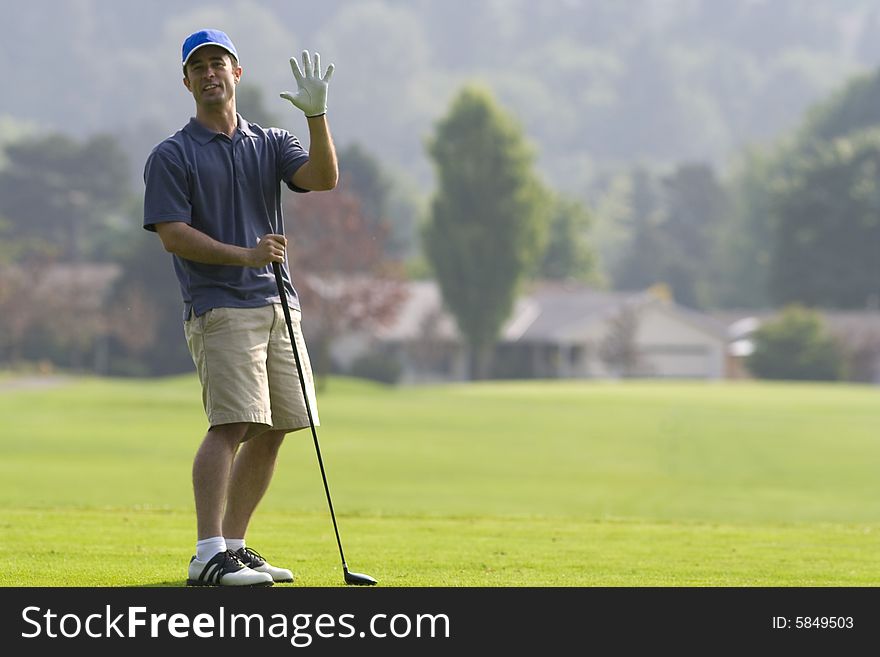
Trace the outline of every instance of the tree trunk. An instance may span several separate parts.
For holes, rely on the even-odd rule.
[[[322,392],[326,390],[328,377],[330,373],[331,367],[330,347],[329,340],[325,339],[320,339],[315,341],[317,346],[315,357],[311,363],[313,372],[313,376],[316,392]]]
[[[470,345],[468,355],[469,375],[469,379],[474,381],[490,379],[492,350],[491,346],[477,345]]]

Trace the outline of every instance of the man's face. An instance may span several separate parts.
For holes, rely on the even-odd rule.
[[[234,97],[236,84],[242,73],[242,68],[232,65],[232,60],[228,52],[219,46],[205,46],[195,51],[187,63],[184,84],[191,91],[198,106],[207,106],[227,103]]]

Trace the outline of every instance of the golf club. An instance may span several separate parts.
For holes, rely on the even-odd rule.
[[[273,261],[273,268],[279,295],[291,343],[310,426],[328,504],[332,520],[337,543],[342,563],[345,583],[352,585],[377,585],[377,580],[365,574],[350,572],[346,563],[340,538],[322,458],[315,426],[311,409],[299,353],[296,344],[281,271],[281,264]]]

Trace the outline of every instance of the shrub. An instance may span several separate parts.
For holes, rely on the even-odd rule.
[[[793,305],[785,308],[777,318],[766,323],[757,330],[753,337],[755,350],[747,359],[747,366],[755,377],[766,379],[806,380],[840,380],[843,376],[844,353],[841,347],[827,331],[821,317],[817,312],[798,305]]]
[[[393,384],[398,381],[402,373],[402,368],[398,360],[392,356],[377,352],[368,352],[355,360],[352,365],[351,370],[351,374],[356,377],[363,378],[387,384]]]

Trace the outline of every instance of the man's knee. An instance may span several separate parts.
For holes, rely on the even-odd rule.
[[[205,437],[206,441],[214,441],[221,442],[236,446],[240,443],[247,439],[247,435],[252,424],[246,423],[231,423],[227,424],[215,425],[210,427]]]
[[[257,436],[257,440],[253,442],[260,447],[268,451],[277,451],[280,447],[284,439],[286,432],[282,430],[273,430],[269,429]]]
[[[270,426],[262,424],[250,424],[243,440],[244,441],[249,441],[254,438],[258,438],[262,441],[265,439],[273,440],[283,439],[285,431],[274,430]]]

